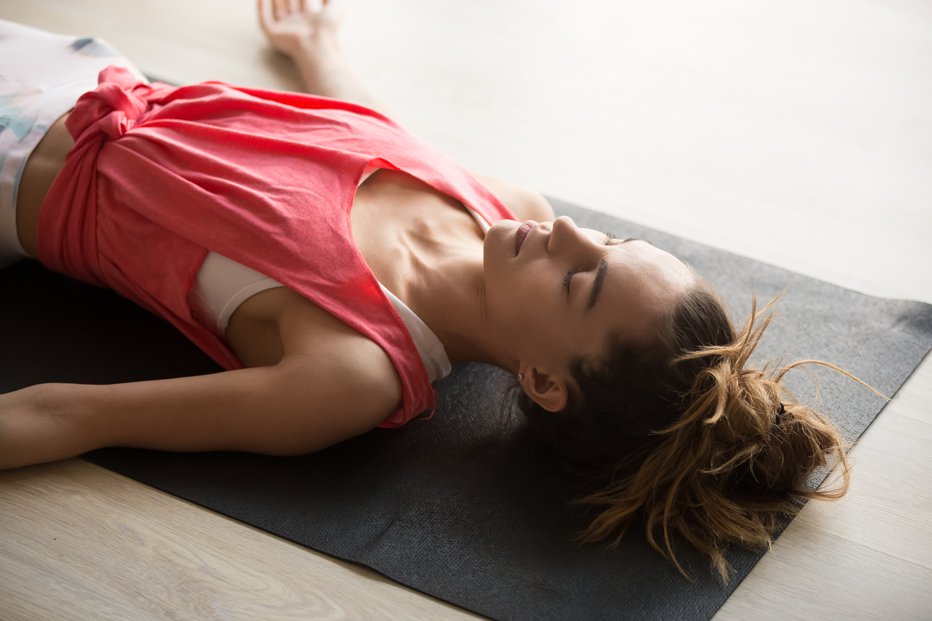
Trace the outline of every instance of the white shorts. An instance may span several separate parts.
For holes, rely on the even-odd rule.
[[[19,241],[16,224],[16,200],[19,183],[28,157],[53,123],[72,108],[82,94],[97,87],[97,74],[108,65],[124,65],[142,78],[141,73],[117,51],[100,39],[59,35],[0,19],[0,268],[28,256]]]

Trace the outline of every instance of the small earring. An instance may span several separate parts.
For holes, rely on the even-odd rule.
[[[518,372],[517,377],[518,382],[522,382],[524,378],[524,377],[523,373],[519,373]]]

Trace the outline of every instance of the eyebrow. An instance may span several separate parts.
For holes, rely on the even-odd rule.
[[[603,287],[607,271],[607,263],[604,258],[600,261],[594,281],[591,295],[587,303],[586,310],[587,314],[592,309],[597,302]],[[647,241],[640,238],[626,238],[613,245],[620,245],[632,241]]]
[[[589,312],[597,302],[603,287],[607,271],[607,263],[603,257],[599,264],[595,278],[591,294],[586,307],[586,312]]]

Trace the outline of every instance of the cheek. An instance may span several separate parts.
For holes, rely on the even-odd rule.
[[[502,267],[499,280],[506,294],[511,293],[512,297],[533,298],[539,298],[545,279],[545,275],[539,264],[532,262],[519,263],[515,262],[510,262]]]
[[[484,274],[487,308],[490,315],[500,321],[505,321],[512,323],[518,320],[526,320],[534,315],[529,311],[539,299],[540,295],[532,285],[534,278],[529,271],[512,264],[490,261],[487,256],[484,268]]]
[[[554,331],[559,330],[568,320],[568,310],[558,278],[548,270],[536,269],[528,265],[526,269],[512,272],[507,279],[503,279],[500,290],[500,306],[507,314],[515,330],[534,335],[552,335]]]

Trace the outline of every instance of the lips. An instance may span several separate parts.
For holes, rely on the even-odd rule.
[[[532,229],[536,226],[537,222],[529,221],[520,226],[516,231],[515,246],[515,256],[517,256],[523,243]]]

